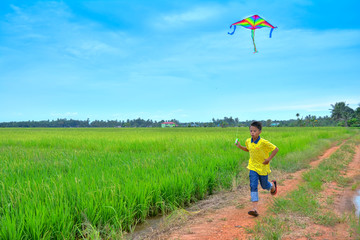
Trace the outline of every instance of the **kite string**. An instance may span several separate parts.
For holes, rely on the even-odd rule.
[[[235,139],[238,139],[239,126],[236,126],[237,130],[236,129],[236,134]]]

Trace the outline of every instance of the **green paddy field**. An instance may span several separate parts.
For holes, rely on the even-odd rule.
[[[5,128],[0,130],[0,239],[79,239],[86,238],[94,231],[98,232],[103,239],[111,239],[120,237],[124,231],[131,231],[135,225],[149,217],[168,213],[175,209],[185,207],[221,189],[230,189],[233,184],[247,184],[248,173],[247,169],[248,153],[242,151],[234,146],[234,141],[237,137],[242,144],[250,136],[247,128],[170,128],[166,129],[154,128],[111,129],[15,129]],[[275,144],[280,150],[271,163],[271,168],[286,172],[293,172],[306,167],[311,160],[333,144],[359,133],[359,129],[341,128],[264,128],[261,136]]]

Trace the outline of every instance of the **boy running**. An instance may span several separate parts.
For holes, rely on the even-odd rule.
[[[251,199],[253,203],[253,210],[249,211],[248,214],[256,217],[259,215],[257,211],[257,207],[259,199],[258,194],[258,183],[260,180],[260,184],[263,189],[270,190],[271,194],[274,195],[277,193],[277,184],[275,180],[272,181],[272,183],[268,181],[268,174],[271,172],[270,167],[270,162],[279,150],[277,147],[268,141],[260,137],[262,126],[261,122],[255,121],[250,124],[250,132],[251,138],[248,138],[245,143],[245,147],[243,146],[236,139],[235,145],[244,151],[249,152],[250,156],[249,162],[247,167],[250,171],[249,176],[250,181]]]

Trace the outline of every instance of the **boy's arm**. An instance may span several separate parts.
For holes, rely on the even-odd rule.
[[[270,158],[264,159],[266,160],[262,163],[264,164],[267,165],[265,164],[269,164],[269,163],[276,154],[278,153],[279,149],[276,147],[272,152],[270,156],[268,157]]]
[[[244,151],[249,152],[249,150],[245,147],[240,144],[236,138],[236,140],[235,145],[239,148],[243,150]]]

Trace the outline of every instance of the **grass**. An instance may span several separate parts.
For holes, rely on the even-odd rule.
[[[248,129],[221,128],[180,128],[178,129],[0,129],[0,239],[50,239],[113,238],[120,235],[124,231],[131,231],[137,223],[144,221],[147,217],[167,213],[189,205],[220,189],[232,189],[235,178],[241,184],[248,180],[246,166],[249,155],[233,146],[234,139],[238,137],[242,143],[249,137]],[[333,142],[347,138],[357,132],[343,128],[264,128],[262,136],[279,147],[280,152],[272,164],[273,168],[289,172],[308,166],[308,159],[316,156]]]
[[[254,229],[253,233],[262,233],[265,237],[267,239],[281,239],[281,237],[285,231],[287,231],[286,227],[287,227],[285,223],[287,219],[282,219],[280,222],[276,217],[272,216],[267,216],[262,219],[262,223],[261,225],[259,224],[255,225],[255,229]],[[260,238],[262,237],[258,236],[254,238],[257,239],[262,239]]]

